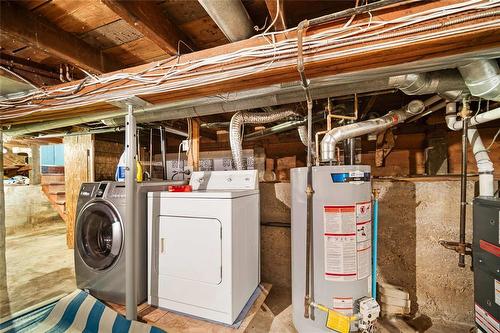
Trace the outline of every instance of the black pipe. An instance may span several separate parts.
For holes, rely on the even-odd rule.
[[[462,135],[462,154],[461,177],[461,194],[460,219],[459,242],[459,247],[465,249],[465,230],[466,226],[467,186],[467,161],[468,139],[467,133],[468,129],[468,118],[464,117],[462,121],[463,126]],[[463,253],[459,253],[459,258],[458,267],[465,267],[465,251],[461,252]]]

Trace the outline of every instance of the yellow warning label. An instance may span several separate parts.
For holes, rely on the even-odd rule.
[[[350,317],[344,315],[338,312],[329,309],[328,312],[326,326],[328,328],[336,331],[340,333],[349,333],[350,329]]]

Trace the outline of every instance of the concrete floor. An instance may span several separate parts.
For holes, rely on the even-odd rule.
[[[16,313],[29,307],[57,296],[71,292],[76,289],[73,259],[73,250],[66,248],[66,228],[64,222],[59,223],[43,224],[31,229],[24,229],[6,237],[7,284],[10,303],[0,306],[0,318]]]

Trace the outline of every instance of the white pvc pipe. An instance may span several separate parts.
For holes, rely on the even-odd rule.
[[[500,107],[495,109],[482,113],[470,118],[469,122],[469,126],[473,126],[495,120],[500,118]],[[462,122],[457,120],[456,107],[456,103],[448,103],[446,111],[446,122],[448,127],[452,130],[457,131],[462,129]]]
[[[478,115],[470,119],[469,124],[473,127],[469,127],[467,134],[470,143],[476,160],[479,177],[479,196],[494,196],[494,166],[486,150],[477,130],[474,126],[475,125],[500,118],[500,107]],[[456,103],[448,103],[446,107],[446,122],[449,129],[456,131],[461,130],[463,126],[462,122],[457,119]]]
[[[482,141],[478,131],[475,127],[470,127],[472,128],[468,128],[467,135],[473,151],[475,159],[476,159],[479,176],[479,196],[486,196],[490,197],[494,195],[494,178],[493,174],[494,168],[493,164],[488,154]]]

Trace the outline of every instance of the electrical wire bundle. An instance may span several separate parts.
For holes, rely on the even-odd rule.
[[[99,77],[90,74],[78,83],[69,84],[53,89],[40,89],[18,96],[0,100],[0,121],[7,122],[12,119],[51,111],[82,107],[101,102],[111,102],[123,100],[133,96],[168,93],[190,88],[199,87],[245,77],[270,69],[276,69],[292,66],[296,63],[297,51],[297,38],[283,39],[280,35],[290,33],[298,28],[294,28],[279,32],[266,32],[251,38],[263,38],[266,43],[228,53],[196,60],[186,60],[182,57],[176,56],[141,67],[140,71],[128,73],[124,72],[106,74]],[[500,0],[471,0],[455,4],[431,9],[386,21],[374,18],[369,11],[369,17],[353,24],[353,16],[342,26],[328,29],[306,36],[303,40],[303,54],[305,63],[326,60],[404,45],[410,45],[417,42],[466,33],[490,27],[500,26]],[[476,20],[482,20],[466,26],[462,23]],[[463,14],[473,10],[478,12]]]

